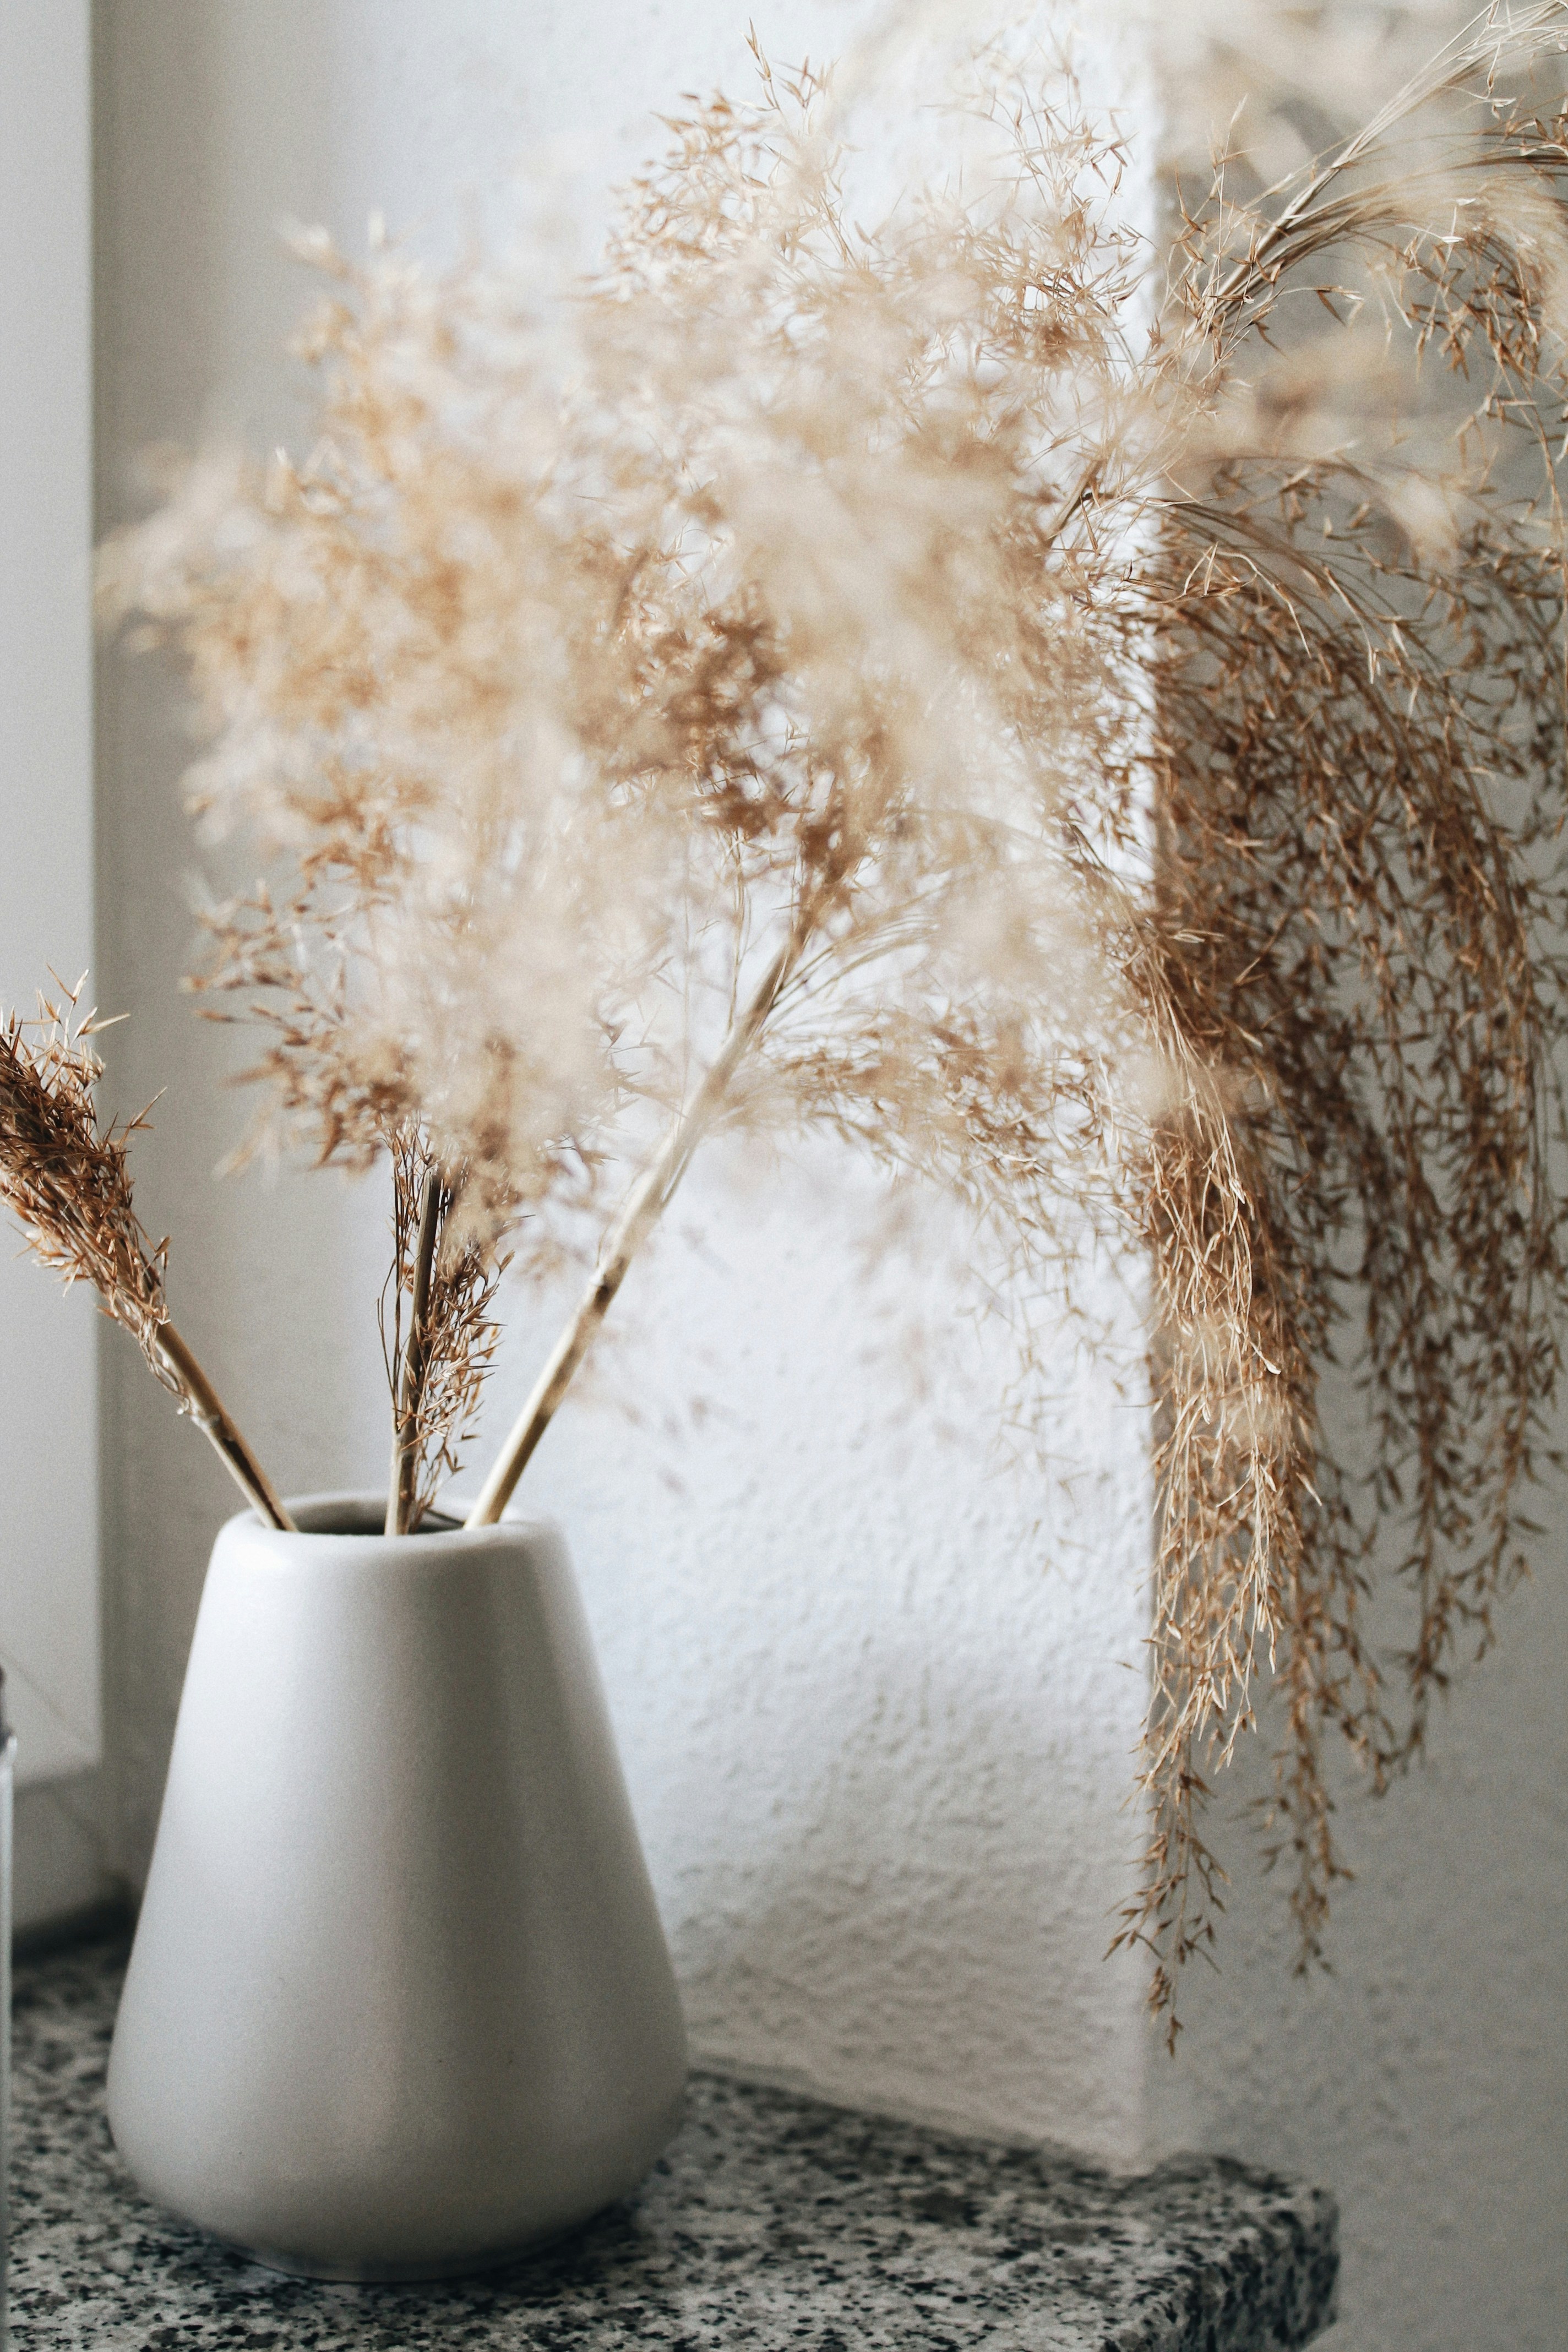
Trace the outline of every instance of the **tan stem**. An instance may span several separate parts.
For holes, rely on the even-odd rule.
[[[207,1436],[232,1478],[262,1519],[279,1529],[297,1532],[295,1525],[200,1363],[171,1321],[165,1321],[157,1328],[156,1343],[189,1405],[191,1417]]]
[[[439,1225],[443,1188],[439,1174],[433,1170],[425,1177],[414,1268],[409,1331],[403,1356],[395,1428],[394,1460],[384,1530],[388,1536],[406,1534],[412,1516],[417,1477],[419,1411],[428,1364],[428,1313],[435,1251]]]
[[[671,1129],[658,1154],[637,1182],[603,1242],[597,1270],[542,1369],[505,1444],[464,1525],[471,1529],[497,1522],[616,1297],[638,1247],[652,1230],[680,1181],[691,1154],[718,1111],[737,1066],[761,1030],[813,927],[813,918],[802,910],[784,947],[779,950],[741,1018],[734,1024],[691,1101]]]

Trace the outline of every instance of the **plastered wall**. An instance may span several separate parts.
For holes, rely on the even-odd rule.
[[[1138,1966],[1101,1960],[1138,1839],[1127,1797],[1138,1720],[1148,1502],[1143,1415],[1103,1374],[1070,1379],[1057,1477],[987,1468],[982,1430],[1000,1360],[954,1318],[935,1229],[909,1271],[860,1288],[852,1240],[869,1211],[864,1185],[826,1154],[790,1169],[700,1171],[658,1256],[626,1286],[623,1334],[587,1399],[565,1411],[530,1475],[534,1502],[568,1528],[699,2050],[836,2095],[1029,2138],[1055,2137],[1128,2163],[1194,2141],[1304,2169],[1343,2196],[1348,2263],[1336,2352],[1546,2352],[1561,2341],[1563,1883],[1561,1537],[1543,1538],[1538,1587],[1515,1607],[1503,1654],[1459,1693],[1421,1781],[1375,1814],[1346,1794],[1346,1843],[1364,1875],[1341,1901],[1333,1979],[1291,1980],[1280,1894],[1256,1883],[1240,1832],[1224,1976],[1194,1989],[1181,2058],[1172,2066],[1142,2025]],[[548,142],[590,246],[605,183],[647,152],[650,112],[690,87],[744,76],[744,12],[710,0],[103,0],[97,17],[99,477],[101,528],[132,508],[129,467],[147,442],[214,431],[298,438],[300,387],[278,352],[309,289],[275,238],[279,217],[322,218],[351,245],[374,205],[428,252],[447,251],[475,214],[504,233],[507,165]],[[324,1177],[210,1181],[247,1114],[223,1083],[228,1049],[176,992],[190,948],[190,843],[175,784],[188,749],[168,677],[106,656],[100,700],[100,997],[133,1016],[114,1039],[113,1084],[127,1108],[164,1089],[137,1168],[146,1222],[172,1234],[174,1308],[288,1489],[380,1483],[386,1439],[373,1302],[384,1271],[383,1199]],[[109,1740],[118,1792],[115,1855],[133,1875],[147,1853],[205,1553],[230,1499],[218,1469],[110,1333],[104,1352]],[[775,57],[833,53],[868,11],[784,0],[755,14]],[[497,1389],[498,1423],[552,1334],[549,1302],[521,1303]],[[925,1345],[925,1391],[911,1385],[897,1335],[914,1307]]]

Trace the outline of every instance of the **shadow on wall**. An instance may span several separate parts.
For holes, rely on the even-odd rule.
[[[251,1106],[227,1084],[254,1045],[200,1021],[179,983],[198,952],[195,867],[224,887],[222,852],[195,844],[179,783],[193,753],[178,680],[158,662],[110,651],[100,662],[98,719],[99,870],[96,1002],[131,1018],[106,1037],[107,1097],[121,1115],[156,1099],[153,1129],[135,1148],[137,1205],[151,1232],[170,1234],[172,1309],[283,1490],[380,1479],[382,1372],[373,1310],[383,1274],[384,1202],[327,1179],[253,1172],[215,1183],[213,1171],[246,1131]],[[329,159],[327,15],[313,0],[281,0],[263,10],[168,0],[152,10],[100,5],[94,11],[98,533],[139,511],[133,467],[149,445],[232,434],[257,446],[297,432],[302,413],[283,343],[301,308],[306,279],[279,246],[278,220],[324,207]],[[115,1860],[134,1876],[145,1867],[196,1601],[213,1535],[237,1498],[200,1436],[175,1417],[121,1333],[103,1333],[103,1504],[109,1729],[122,1804]]]

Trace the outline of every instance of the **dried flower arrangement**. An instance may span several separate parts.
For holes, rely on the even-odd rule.
[[[1528,91],[1568,43],[1568,9],[1555,0],[1516,18],[1493,12],[1326,162],[1249,196],[1226,164],[1180,220],[1163,300],[1115,198],[1121,158],[1059,79],[1047,93],[991,53],[969,93],[1007,147],[1005,170],[906,199],[872,232],[850,226],[826,86],[810,78],[695,109],[628,202],[600,272],[552,303],[513,270],[471,263],[437,278],[383,247],[362,268],[308,240],[333,289],[304,342],[322,378],[321,438],[307,462],[190,467],[163,510],[103,552],[104,610],[182,650],[210,731],[195,804],[257,848],[267,879],[215,918],[198,985],[212,1013],[259,1023],[273,1129],[325,1162],[391,1161],[396,1254],[383,1319],[395,1418],[387,1528],[416,1528],[468,1434],[492,1348],[500,1265],[556,1265],[586,1218],[602,1234],[592,1275],[469,1517],[497,1517],[697,1146],[719,1128],[824,1129],[967,1205],[1029,1355],[1028,1300],[1097,1235],[1152,1261],[1160,1514],[1144,1888],[1118,1936],[1155,1953],[1154,2000],[1173,2010],[1175,1968],[1213,1940],[1218,1866],[1197,1829],[1206,1776],[1249,1725],[1265,1654],[1287,1698],[1274,1834],[1295,1851],[1304,1953],[1319,1953],[1335,1858],[1321,1743],[1336,1725],[1381,1782],[1418,1749],[1431,1694],[1516,1575],[1559,1369],[1563,1213],[1546,1164],[1562,1022],[1563,542],[1551,466],[1561,427],[1567,113]],[[258,1508],[279,1507],[170,1334],[161,1269],[132,1214],[123,1144],[93,1125],[90,1027],[11,1032],[1,1181],[49,1261],[95,1282],[168,1384],[199,1405]],[[1360,1621],[1373,1571],[1414,1602],[1404,1721]],[[1342,1459],[1317,1385],[1336,1341],[1366,1390],[1375,1458]],[[1373,1555],[1386,1525],[1405,1531],[1391,1569]]]

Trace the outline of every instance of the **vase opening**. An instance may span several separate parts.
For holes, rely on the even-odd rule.
[[[289,1504],[298,1531],[302,1535],[382,1538],[384,1535],[384,1507],[378,1498],[353,1495],[321,1496]],[[407,1531],[410,1536],[449,1534],[461,1531],[463,1520],[436,1509],[426,1509],[416,1527]]]

